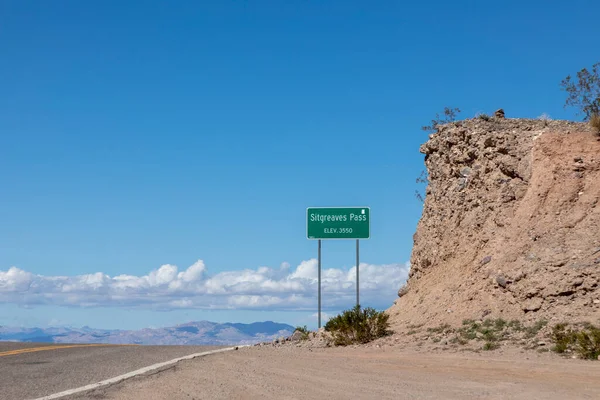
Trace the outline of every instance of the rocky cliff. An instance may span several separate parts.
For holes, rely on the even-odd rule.
[[[459,325],[463,319],[497,318],[528,320],[540,319],[573,321],[588,320],[597,323],[600,312],[600,141],[587,124],[564,121],[506,119],[500,116],[487,119],[477,118],[451,123],[440,127],[421,148],[429,176],[423,212],[414,237],[410,276],[406,286],[399,291],[400,297],[390,309],[392,325],[397,329],[408,324],[437,325],[441,323]]]

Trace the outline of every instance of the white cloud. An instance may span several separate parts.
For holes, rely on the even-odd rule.
[[[176,265],[163,265],[143,276],[119,275],[112,277],[100,272],[75,276],[50,276],[38,275],[13,267],[5,271],[0,270],[0,301],[25,306],[41,304],[88,307],[102,306],[109,307],[135,307],[165,310],[186,308],[193,309],[256,309],[279,310],[315,310],[317,302],[317,259],[304,260],[294,269],[286,262],[277,269],[263,266],[253,269],[220,272],[214,275],[210,275],[203,261],[199,260],[187,269],[180,271]],[[381,308],[389,306],[395,297],[398,289],[408,276],[409,264],[398,264],[376,265],[360,263],[360,277],[361,305]],[[322,270],[322,308],[332,310],[354,306],[355,296],[356,268],[346,269],[331,268]]]
[[[323,312],[321,312],[321,318],[322,322],[327,322],[330,318],[331,320],[331,315],[327,313]],[[318,321],[318,311],[317,313],[313,313],[311,316],[311,318]]]

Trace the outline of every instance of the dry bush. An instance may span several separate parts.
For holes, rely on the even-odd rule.
[[[379,312],[372,308],[362,308],[356,305],[353,309],[344,311],[343,313],[332,318],[325,324],[325,330],[332,334],[335,345],[347,346],[346,345],[367,343],[378,338],[388,335],[392,333],[389,329],[389,315],[384,312]]]

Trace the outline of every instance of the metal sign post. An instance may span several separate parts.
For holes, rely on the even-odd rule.
[[[359,239],[370,239],[370,207],[315,207],[313,208],[307,208],[307,238],[310,240],[318,239],[318,322],[319,330],[321,327],[321,306],[322,302],[321,289],[321,239],[356,239],[356,305],[360,307],[359,288]]]
[[[359,298],[359,239],[356,239],[356,305],[358,306],[360,305]]]
[[[320,330],[321,326],[321,241],[319,238],[318,243],[318,327]]]

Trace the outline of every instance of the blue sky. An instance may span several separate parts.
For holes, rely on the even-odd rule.
[[[428,136],[419,129],[446,106],[462,108],[462,118],[503,107],[508,117],[534,118],[545,112],[555,119],[573,119],[573,111],[563,109],[565,96],[558,86],[562,78],[598,61],[595,50],[597,1],[511,1],[493,2],[229,1],[207,2],[128,1],[79,2],[0,1],[0,295],[0,325],[59,325],[135,328],[198,320],[253,322],[267,319],[313,326],[316,301],[312,259],[316,257],[317,243],[305,239],[305,210],[307,206],[370,205],[372,238],[361,243],[361,262],[365,263],[366,304],[384,309],[392,303],[410,257],[413,235],[422,207],[414,194],[424,161],[417,148]],[[260,296],[260,286],[271,279],[284,288],[293,274],[304,283],[248,308],[243,297],[232,303],[221,297],[215,310],[205,310],[213,302],[209,294],[164,292],[164,287],[201,259],[198,280],[224,284],[243,276],[258,284],[257,289],[229,293],[233,296]],[[331,272],[324,301],[328,314],[352,305],[353,242],[326,242],[323,246],[323,267]],[[108,288],[119,274],[138,278],[133,298],[114,300]],[[283,305],[294,289],[302,299],[297,306]],[[176,266],[163,269],[164,281],[150,276],[163,265]],[[73,286],[88,282],[67,296],[64,284]],[[97,299],[85,308],[87,291]],[[56,276],[67,279],[56,287]]]

